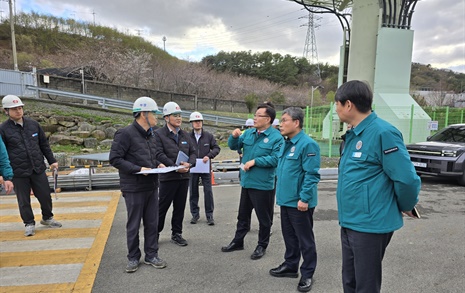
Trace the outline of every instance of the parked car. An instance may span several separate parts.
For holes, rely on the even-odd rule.
[[[421,142],[407,145],[411,160],[416,170],[419,175],[431,175],[456,178],[459,184],[465,186],[465,124],[453,124],[441,130],[432,136],[427,138],[427,142]]]

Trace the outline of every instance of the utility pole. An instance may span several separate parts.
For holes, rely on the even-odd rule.
[[[94,10],[93,9],[92,15],[93,13],[93,22],[94,28],[96,24],[95,23],[95,14],[96,14]]]
[[[14,0],[9,0],[9,7],[10,19],[11,37],[13,56],[14,70],[16,71],[20,70],[18,68],[17,55],[16,50],[15,33],[14,24],[15,22],[13,13],[12,2]]]

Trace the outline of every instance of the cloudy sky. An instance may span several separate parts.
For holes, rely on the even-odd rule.
[[[270,51],[274,53],[287,54],[299,57],[303,55],[307,31],[308,15],[299,4],[288,0],[184,0],[180,1],[156,0],[16,0],[16,12],[35,12],[84,21],[115,28],[122,32],[134,35],[139,35],[161,48],[165,47],[170,54],[182,59],[197,61],[207,55],[215,54],[220,51]],[[416,6],[411,27],[415,31],[413,61],[439,68],[446,68],[465,73],[465,0],[420,0]],[[339,48],[342,42],[342,28],[334,15],[326,14],[316,21],[318,26],[315,31],[319,61],[337,65],[339,61]],[[4,18],[8,12],[8,3],[0,0],[0,10]],[[167,41],[162,41],[164,35]]]

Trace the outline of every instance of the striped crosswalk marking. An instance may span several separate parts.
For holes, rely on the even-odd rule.
[[[92,287],[111,227],[120,195],[119,191],[96,191],[90,192],[61,193],[59,200],[53,200],[55,219],[63,224],[63,228],[50,228],[40,225],[40,206],[35,198],[31,197],[36,223],[36,234],[31,237],[24,237],[24,226],[20,218],[15,196],[0,196],[0,292],[91,292]]]

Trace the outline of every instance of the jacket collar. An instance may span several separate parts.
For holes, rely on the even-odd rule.
[[[271,132],[270,128],[271,129],[272,129],[271,124],[270,127],[269,126],[266,130],[259,132],[265,134],[266,136],[270,136],[269,135]],[[257,130],[255,127],[253,130],[254,134],[258,133],[257,132]]]
[[[357,136],[361,134],[368,126],[369,125],[378,117],[376,113],[373,110],[372,113],[359,123],[356,127],[352,129],[353,133]]]

